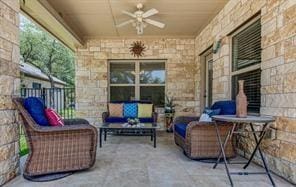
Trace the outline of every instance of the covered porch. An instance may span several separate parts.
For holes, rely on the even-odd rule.
[[[24,1],[12,0],[0,0],[0,107],[0,131],[4,136],[0,136],[0,185],[15,186],[141,186],[230,186],[222,163],[215,171],[212,164],[188,159],[179,147],[175,145],[172,134],[165,132],[165,97],[174,98],[175,116],[200,116],[205,109],[217,101],[234,99],[238,90],[237,80],[242,79],[246,80],[246,91],[249,101],[248,114],[271,116],[275,119],[262,143],[262,149],[277,186],[291,186],[296,183],[296,68],[296,34],[295,21],[296,3],[292,0],[213,0],[163,1],[67,0],[28,0]],[[85,119],[98,128],[102,125],[102,114],[108,110],[108,102],[120,100],[152,100],[158,115],[157,123],[161,126],[157,133],[158,148],[154,149],[148,142],[148,138],[111,136],[97,151],[95,166],[89,170],[77,173],[60,180],[43,183],[35,183],[25,180],[21,175],[25,157],[19,158],[18,130],[21,120],[11,98],[19,96],[20,83],[19,66],[19,14],[23,14],[37,23],[75,52],[75,87],[76,95],[75,112],[77,117]],[[120,28],[116,26],[130,18],[121,11],[135,12],[138,2],[143,3],[145,11],[154,8],[160,12],[151,18],[166,24],[163,29],[148,25],[143,28],[143,35],[131,24]],[[270,181],[266,175],[254,176],[233,177],[235,186],[270,186]],[[251,136],[244,136],[235,144],[238,157],[234,160],[244,160],[249,157],[255,144]],[[145,48],[143,56],[135,57],[129,49],[135,41],[141,41]],[[255,172],[263,170],[257,154],[249,169]],[[142,75],[147,71],[150,77]],[[236,165],[231,169],[238,170]]]

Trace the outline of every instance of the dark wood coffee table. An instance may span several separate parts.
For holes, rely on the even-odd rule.
[[[99,135],[100,143],[100,147],[102,147],[102,137],[104,134],[104,141],[108,140],[107,139],[107,133],[110,132],[118,132],[122,131],[125,132],[121,135],[128,136],[149,136],[151,137],[151,141],[153,141],[154,148],[156,148],[156,129],[160,127],[155,123],[142,123],[141,125],[137,126],[128,127],[125,123],[103,123],[99,129],[100,129]]]

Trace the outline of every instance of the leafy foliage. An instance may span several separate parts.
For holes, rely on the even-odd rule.
[[[153,77],[152,75],[152,71],[144,71],[141,75],[141,82],[151,84],[163,84],[165,83],[164,80],[163,80],[159,77]]]
[[[42,30],[35,25],[24,17],[21,17],[20,47],[20,51],[22,59],[25,63],[29,63],[34,65],[38,67],[44,73],[48,76],[51,82],[51,86],[54,87],[54,84],[52,80],[52,75],[68,83],[69,86],[74,86],[74,56],[72,52],[60,42],[48,33]]]
[[[166,95],[165,99],[166,97],[165,104],[165,113],[174,113],[175,111],[175,107],[178,105],[174,104],[174,99],[172,96],[171,98],[167,95]]]

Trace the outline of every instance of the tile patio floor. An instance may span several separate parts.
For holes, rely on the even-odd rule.
[[[71,187],[83,187],[94,186],[98,187],[102,186],[111,187],[169,187],[190,187],[194,186],[201,187],[219,187],[230,186],[224,169],[224,165],[220,164],[216,170],[212,169],[213,164],[205,163],[191,160],[184,156],[181,150],[174,144],[172,135],[164,132],[158,132],[157,149],[154,149],[150,141],[150,137],[129,137],[109,136],[106,143],[104,143],[102,148],[98,148],[97,160],[95,166],[90,170],[82,172],[78,172],[68,177],[56,181],[39,183],[31,182],[26,180],[21,176],[19,176],[4,186],[9,187],[58,187],[62,186]],[[233,176],[234,186],[245,187],[260,187],[271,186],[267,176],[263,175],[251,176]],[[293,186],[281,178],[273,175],[276,185],[280,187]],[[257,166],[252,163],[249,170],[258,171],[263,171],[263,168]],[[236,170],[239,166],[235,164],[233,170]],[[240,160],[243,158],[237,158]]]

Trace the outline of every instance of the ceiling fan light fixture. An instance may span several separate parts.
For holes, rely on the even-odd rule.
[[[127,15],[133,18],[132,20],[126,21],[115,26],[120,27],[130,24],[128,23],[132,23],[132,26],[136,28],[137,34],[139,35],[143,34],[145,28],[150,24],[156,27],[160,28],[164,28],[165,26],[165,24],[151,19],[146,19],[149,17],[154,15],[158,13],[158,12],[159,11],[154,8],[151,9],[145,12],[141,10],[143,8],[143,4],[141,3],[140,3],[136,6],[138,10],[136,12],[132,13],[128,12],[123,10],[122,13]],[[132,21],[133,20],[135,21]]]

